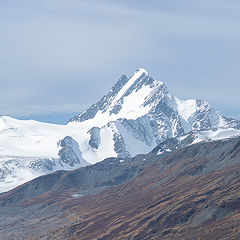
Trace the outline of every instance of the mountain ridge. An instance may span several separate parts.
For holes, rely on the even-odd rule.
[[[72,119],[65,125],[43,123],[31,120],[26,121],[18,120],[8,117],[0,117],[0,189],[10,189],[7,184],[11,187],[30,179],[56,170],[66,169],[70,170],[98,162],[110,157],[118,157],[125,158],[132,157],[140,153],[150,152],[156,146],[171,138],[180,138],[186,136],[191,132],[197,132],[193,141],[197,141],[229,137],[240,134],[240,121],[224,117],[213,109],[206,100],[181,100],[172,95],[164,83],[151,77],[145,69],[140,68],[129,78],[124,74],[106,95],[88,109]]]
[[[0,238],[5,239],[38,237],[42,239],[54,238],[65,239],[146,239],[193,239],[197,238],[206,239],[234,239],[239,232],[240,209],[239,204],[240,137],[208,142],[202,142],[178,149],[174,152],[163,155],[157,154],[164,146],[159,146],[150,153],[139,155],[131,159],[110,158],[96,164],[68,172],[60,171],[44,176],[39,177],[0,196]],[[177,140],[173,138],[166,143],[168,147]]]

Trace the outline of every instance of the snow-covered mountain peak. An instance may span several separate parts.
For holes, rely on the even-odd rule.
[[[144,74],[149,75],[146,69],[142,68],[138,68],[135,73],[141,72],[142,73],[146,73]]]
[[[129,79],[126,75],[122,75],[121,77],[108,94],[103,97],[100,101],[93,105],[88,109],[84,112],[73,118],[70,122],[84,122],[88,121],[92,119],[102,119],[101,123],[107,124],[106,123],[111,121],[115,121],[121,118],[135,119],[144,115],[150,111],[152,107],[153,99],[157,95],[162,91],[162,95],[168,92],[165,85],[160,81],[154,80],[148,73],[145,69],[139,68]],[[107,118],[107,122],[103,118]],[[159,96],[157,96],[157,100]]]
[[[31,120],[25,121],[7,117],[0,117],[0,192],[6,186],[1,186],[1,182],[7,182],[8,177],[12,175],[11,186],[16,185],[20,182],[22,177],[21,170],[28,171],[30,178],[59,169],[70,169],[98,162],[109,157],[129,157],[148,152],[158,145],[171,138],[177,139],[185,136],[191,132],[201,133],[196,141],[201,141],[205,139],[214,138],[216,134],[221,137],[227,136],[224,131],[228,131],[227,137],[240,134],[240,122],[236,120],[227,118],[214,110],[206,100],[181,100],[171,94],[165,84],[152,78],[145,69],[140,68],[129,78],[124,74],[102,99],[74,118],[67,125],[60,125],[44,123]],[[196,138],[190,134],[190,143]],[[23,181],[30,180],[24,177]],[[209,135],[209,131],[214,134]],[[172,149],[177,146],[172,145]]]
[[[88,132],[93,126],[100,128],[111,122],[121,121],[121,119],[132,120],[137,120],[141,118],[146,117],[152,121],[158,119],[158,123],[154,123],[164,134],[156,136],[158,142],[170,137],[174,137],[193,130],[208,130],[214,128],[222,127],[226,128],[232,126],[236,127],[240,122],[233,120],[230,125],[230,120],[223,117],[212,108],[206,100],[197,100],[193,99],[187,100],[181,100],[171,94],[166,86],[163,82],[153,79],[144,68],[139,68],[129,79],[125,74],[121,77],[108,94],[105,95],[100,101],[93,105],[85,111],[72,119],[67,125],[74,125],[80,123],[85,126],[89,126]]]

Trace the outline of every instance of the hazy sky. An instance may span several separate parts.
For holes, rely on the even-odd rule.
[[[213,107],[226,115],[240,119],[240,0],[234,0],[104,0],[41,0],[37,1],[29,0],[0,0],[0,115],[8,115],[24,119],[34,119],[62,123],[66,122],[72,115],[81,111],[98,100],[107,92],[124,72],[129,76],[139,67],[146,68],[153,77],[164,82],[172,93],[182,99],[199,98],[208,100]]]

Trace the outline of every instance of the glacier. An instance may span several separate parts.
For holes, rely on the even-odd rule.
[[[85,111],[74,117],[66,125],[61,125],[38,122],[33,120],[19,120],[6,116],[0,116],[0,191],[6,191],[20,184],[33,178],[53,171],[62,169],[67,170],[81,167],[101,161],[109,157],[129,157],[148,152],[158,145],[171,138],[184,139],[188,134],[193,132],[195,136],[189,144],[205,140],[218,139],[240,135],[240,121],[225,117],[211,107],[207,101],[198,99],[182,100],[172,95],[164,83],[152,78],[145,69],[140,68],[129,78],[124,74],[113,87],[101,100],[91,106]]]

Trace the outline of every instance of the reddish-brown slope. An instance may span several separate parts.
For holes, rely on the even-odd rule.
[[[60,203],[60,206],[72,211],[78,216],[82,216],[80,221],[63,227],[64,233],[60,230],[55,232],[55,236],[73,237],[75,239],[120,239],[201,239],[233,239],[239,235],[240,227],[240,181],[240,164],[238,163],[220,170],[207,173],[200,172],[212,161],[217,161],[214,157],[208,158],[214,150],[219,151],[222,147],[218,149],[217,145],[211,142],[210,146],[205,146],[204,152],[196,146],[191,147],[187,150],[182,150],[161,161],[157,161],[147,167],[134,179],[123,185],[109,189],[97,196],[92,196],[73,201],[68,199]],[[230,157],[240,160],[240,152],[236,145],[227,147],[225,151],[219,152],[222,156],[228,151],[225,160]],[[183,157],[188,155],[196,157]]]
[[[28,230],[34,236],[38,236],[42,239],[79,239],[83,240],[96,239],[100,240],[149,239],[217,239],[238,239],[240,234],[240,139],[236,138],[231,140],[197,144],[178,151],[163,159],[156,160],[140,169],[138,175],[129,181],[121,185],[109,188],[100,194],[74,199],[70,196],[74,193],[74,189],[62,192],[50,191],[22,203],[21,206],[27,207],[39,204],[55,207],[64,211],[51,217],[46,214],[48,225],[44,224],[40,220],[34,228],[34,234]]]

